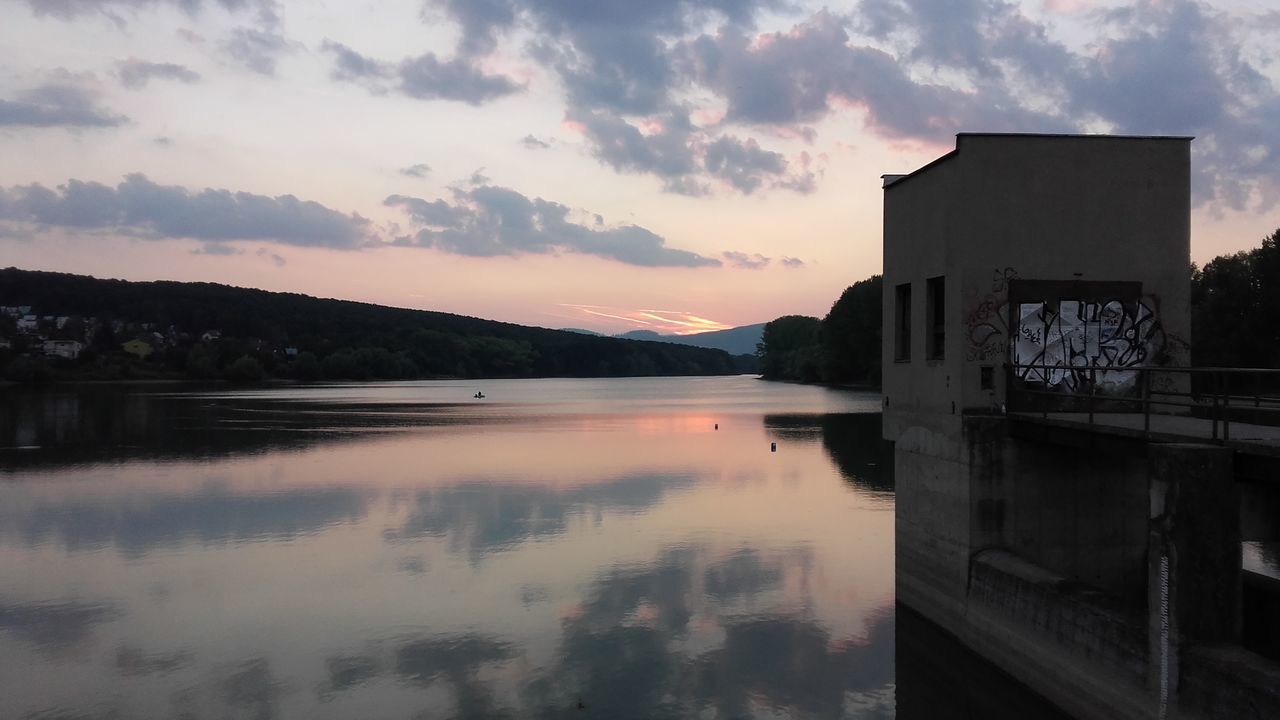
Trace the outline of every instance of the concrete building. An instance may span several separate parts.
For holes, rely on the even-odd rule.
[[[1040,410],[1066,416],[1094,407],[1097,395],[1131,405],[1150,391],[1151,368],[1187,366],[1190,358],[1190,138],[1038,135],[960,134],[954,151],[907,175],[884,175],[883,435],[895,445],[897,598],[1066,710],[1080,717],[1238,716],[1241,708],[1280,713],[1280,666],[1241,648],[1241,509],[1234,450],[1219,445],[1152,441],[1150,433],[1119,439],[1102,436],[1093,425],[1043,422]]]
[[[47,340],[43,342],[42,347],[44,354],[49,357],[56,357],[70,360],[74,360],[78,358],[84,347],[82,343],[72,340]]]
[[[883,385],[886,398],[885,434],[891,440],[910,426],[946,433],[965,410],[1000,408],[1009,385],[1027,378],[1004,376],[1012,338],[1021,331],[1020,359],[1048,362],[1049,386],[1066,390],[1075,380],[1067,368],[1084,360],[1117,366],[1189,362],[1190,138],[960,134],[954,151],[910,174],[884,177],[884,310]],[[1038,379],[1041,370],[1024,373]]]

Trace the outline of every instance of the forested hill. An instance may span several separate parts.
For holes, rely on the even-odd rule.
[[[0,362],[11,379],[25,380],[32,374],[107,377],[189,376],[246,379],[265,376],[346,379],[434,377],[571,377],[724,374],[738,371],[728,353],[716,350],[591,336],[455,315],[205,283],[133,282],[9,268],[0,271]]]

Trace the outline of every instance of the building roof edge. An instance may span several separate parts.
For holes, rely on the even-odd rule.
[[[952,150],[913,171],[904,174],[890,173],[881,176],[881,178],[894,177],[883,184],[882,189],[886,190],[928,170],[958,154],[960,149],[960,139],[967,137],[1049,138],[1056,138],[1086,140],[1127,139],[1185,141],[1190,143],[1196,136],[1162,135],[1129,135],[1054,133],[1010,133],[988,132],[958,132],[956,136],[956,147]]]

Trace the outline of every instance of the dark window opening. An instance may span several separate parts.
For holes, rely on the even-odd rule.
[[[982,366],[980,369],[980,381],[982,390],[994,390],[994,368],[991,366]]]
[[[895,361],[909,361],[911,356],[911,283],[907,283],[896,286],[895,291]]]
[[[939,360],[945,358],[945,279],[942,275],[927,280],[927,316],[926,325],[928,329],[926,353],[927,360]]]

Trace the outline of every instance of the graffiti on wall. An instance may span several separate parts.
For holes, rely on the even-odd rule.
[[[1011,342],[1011,354],[1019,380],[1073,393],[1093,381],[1095,390],[1108,394],[1124,394],[1134,389],[1138,374],[1132,368],[1152,364],[1167,344],[1165,334],[1156,314],[1146,302],[1061,300],[1056,305],[1046,302],[1026,302],[1018,304],[1016,317],[1017,331]]]
[[[1009,281],[1017,277],[1017,271],[1011,267],[993,269],[991,291],[973,304],[965,319],[966,345],[966,361],[987,361],[1003,359],[1006,348],[1007,326],[1007,297]]]

